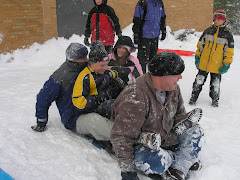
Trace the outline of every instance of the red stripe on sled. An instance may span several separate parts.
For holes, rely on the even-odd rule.
[[[174,52],[178,54],[180,56],[194,56],[195,54],[196,53],[192,51],[178,50],[163,49],[158,49],[158,53],[164,51]]]

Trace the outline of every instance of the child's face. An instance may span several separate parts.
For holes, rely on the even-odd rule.
[[[128,52],[128,50],[123,46],[118,46],[117,49],[117,53],[118,57],[122,57],[126,55]]]
[[[103,0],[95,0],[95,1],[97,5],[101,5],[103,2]]]
[[[215,26],[219,26],[223,25],[225,21],[220,19],[214,19],[214,24]]]
[[[102,61],[97,63],[91,64],[91,68],[97,73],[102,74],[104,74],[105,70],[109,67],[108,66],[109,61]]]

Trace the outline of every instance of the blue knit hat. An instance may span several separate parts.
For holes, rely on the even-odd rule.
[[[88,53],[88,51],[87,47],[79,43],[71,43],[68,47],[65,52],[66,56],[66,59],[70,61],[76,60],[86,57]]]

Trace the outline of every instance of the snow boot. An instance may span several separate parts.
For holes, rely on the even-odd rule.
[[[172,176],[170,172],[168,171],[170,170],[166,170],[164,173],[160,174],[148,174],[147,176],[153,180],[178,180],[173,176]]]
[[[212,105],[210,106],[217,107],[218,107],[219,103],[218,104],[218,100],[212,100]]]
[[[179,170],[175,169],[171,167],[170,166],[168,170],[170,174],[170,177],[175,180],[185,180],[185,176],[184,173]]]
[[[192,97],[191,97],[189,101],[189,105],[195,105],[197,100],[198,99],[196,99]]]
[[[183,134],[188,129],[195,126],[200,120],[202,116],[202,109],[200,108],[196,108],[186,114],[182,116],[181,116],[175,120],[175,124],[173,128],[176,134],[179,135]]]
[[[159,150],[161,145],[161,138],[160,134],[147,132],[142,132],[139,137],[137,141],[137,143],[141,144],[153,150]]]
[[[95,145],[99,146],[109,153],[110,154],[114,155],[114,153],[112,149],[112,145],[110,141],[102,141],[94,139],[92,143]]]
[[[199,160],[193,164],[190,168],[189,170],[193,171],[197,171],[201,169],[202,168],[202,164],[200,160]]]

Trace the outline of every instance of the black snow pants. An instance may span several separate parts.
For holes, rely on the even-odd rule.
[[[191,99],[193,99],[195,101],[197,100],[199,95],[206,80],[209,72],[204,71],[200,70],[196,76],[195,80],[193,84],[192,96]],[[210,81],[210,90],[209,95],[212,99],[213,101],[217,101],[219,100],[220,92],[221,75],[220,74],[210,73],[211,78]]]
[[[146,73],[146,68],[149,61],[157,54],[158,50],[158,37],[156,38],[141,38],[140,41],[138,48],[138,53],[137,58],[138,58],[140,63],[142,67],[143,73]]]

